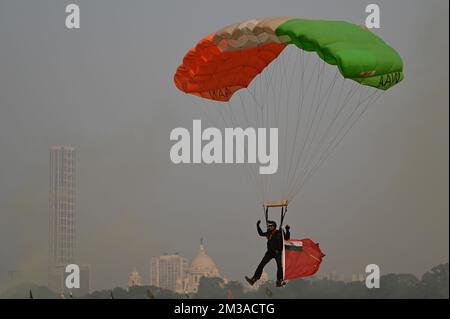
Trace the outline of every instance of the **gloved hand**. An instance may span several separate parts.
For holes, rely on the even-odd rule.
[[[261,221],[262,220],[258,220],[257,223],[258,227],[260,225]]]

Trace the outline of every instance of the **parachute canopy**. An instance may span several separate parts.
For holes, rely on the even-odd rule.
[[[314,20],[285,17],[272,17],[263,19],[256,19],[230,25],[205,37],[192,49],[185,56],[182,64],[178,68],[174,77],[175,84],[181,91],[209,99],[220,101],[228,101],[235,92],[248,86],[256,76],[262,72],[290,43],[303,50],[316,52],[320,58],[329,64],[336,65],[343,77],[351,79],[363,85],[386,90],[403,80],[403,64],[402,60],[397,52],[376,35],[364,27],[343,21],[319,20]]]
[[[232,24],[205,37],[186,54],[173,79],[178,89],[192,97],[182,100],[193,102],[214,127],[254,128],[277,129],[278,139],[277,148],[272,154],[278,154],[278,170],[271,175],[259,174],[258,163],[249,162],[244,165],[257,192],[258,200],[266,208],[281,207],[285,209],[300,192],[368,108],[387,90],[403,80],[403,62],[397,52],[376,35],[363,26],[343,21],[301,19],[286,17],[271,17]],[[245,142],[250,143],[250,138],[240,144],[242,154],[246,154]]]

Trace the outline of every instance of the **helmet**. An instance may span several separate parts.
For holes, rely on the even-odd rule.
[[[267,228],[272,227],[274,228],[272,229],[276,229],[277,225],[275,221],[268,220],[266,224],[267,226]]]

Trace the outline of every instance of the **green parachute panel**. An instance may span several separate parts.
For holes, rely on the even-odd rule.
[[[344,77],[375,88],[386,90],[403,80],[403,61],[397,52],[379,37],[364,27],[343,21],[314,20],[300,19],[291,19],[279,26],[276,30],[277,36],[281,39],[285,39],[284,43],[293,44],[306,51],[314,51],[327,63],[337,66]]]

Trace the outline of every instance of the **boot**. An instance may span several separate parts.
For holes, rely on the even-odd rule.
[[[253,278],[248,278],[250,277],[245,276],[246,281],[250,284],[249,285],[253,286],[257,280]]]

